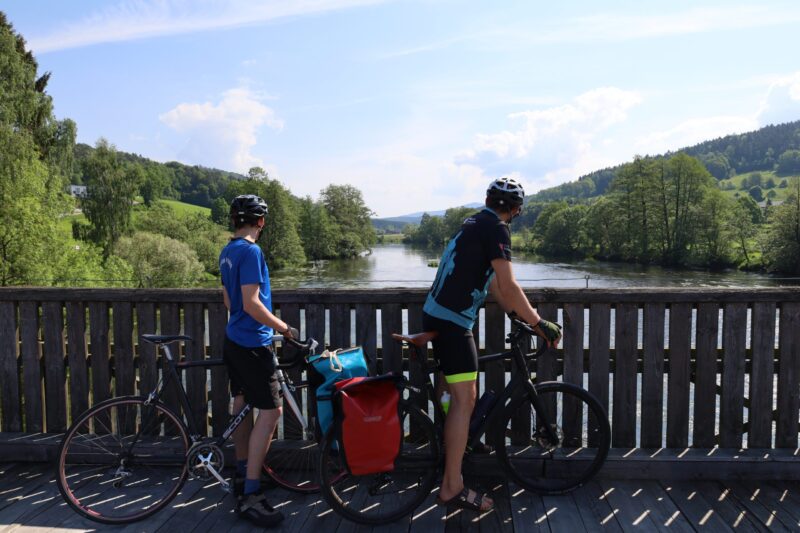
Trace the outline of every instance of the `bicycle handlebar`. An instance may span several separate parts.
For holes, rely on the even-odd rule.
[[[310,337],[303,342],[301,342],[293,338],[286,338],[281,335],[273,335],[273,341],[284,342],[297,350],[295,355],[292,360],[286,363],[280,363],[276,366],[281,369],[287,369],[299,365],[304,359],[305,355],[309,354],[313,354],[319,343],[314,338]]]
[[[545,342],[540,342],[540,345],[532,355],[533,358],[537,358],[543,354],[548,348],[548,344],[545,339],[534,330],[532,326],[518,318],[515,313],[509,313],[508,316],[511,321],[512,325],[516,326],[520,330],[529,336],[538,336]]]

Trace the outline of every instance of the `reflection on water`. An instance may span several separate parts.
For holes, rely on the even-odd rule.
[[[550,262],[532,255],[516,254],[514,258],[515,273],[522,286],[529,287],[581,288],[588,286],[592,288],[663,286],[686,287],[765,287],[781,285],[800,285],[800,278],[793,281],[764,275],[736,271],[714,272],[668,269],[655,266],[644,267],[630,264],[589,261],[565,262]],[[429,287],[437,270],[427,265],[432,261],[438,261],[441,251],[398,244],[375,245],[371,254],[348,260],[320,261],[309,267],[274,272],[272,276],[273,288],[352,288]]]

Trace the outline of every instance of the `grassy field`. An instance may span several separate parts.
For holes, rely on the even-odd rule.
[[[201,214],[206,216],[210,216],[210,208],[203,207],[181,202],[180,201],[163,199],[158,201],[168,206],[179,216],[184,216],[190,214]],[[58,222],[58,229],[66,234],[71,235],[73,221],[87,222],[85,216],[81,213],[77,214],[61,217]],[[134,218],[139,215],[140,211],[134,208],[133,215]]]
[[[402,234],[385,234],[378,236],[378,242],[385,244],[393,244],[402,243],[404,235]]]
[[[194,214],[202,214],[210,217],[210,208],[184,203],[179,201],[162,199],[160,202],[169,206],[179,215]]]
[[[800,179],[798,176],[777,176],[774,171],[754,171],[737,175],[729,179],[720,181],[720,185],[724,193],[731,197],[736,197],[737,193],[741,196],[749,193],[741,188],[742,180],[749,179],[752,174],[761,174],[762,178],[762,183],[766,183],[770,178],[775,182],[775,187],[771,189],[762,186],[762,191],[765,201],[768,197],[769,191],[774,190],[776,194],[772,200],[775,201],[784,201],[792,187],[781,188],[779,186],[783,180],[787,180],[787,185],[790,185],[792,179]],[[728,183],[732,183],[735,188],[730,190],[725,190],[723,187]]]

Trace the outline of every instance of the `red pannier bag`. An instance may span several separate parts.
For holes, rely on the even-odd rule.
[[[337,382],[333,400],[335,429],[346,466],[352,475],[363,475],[392,471],[394,467],[394,462],[399,454],[403,435],[399,413],[399,402],[405,377],[389,374],[375,377],[356,377]]]

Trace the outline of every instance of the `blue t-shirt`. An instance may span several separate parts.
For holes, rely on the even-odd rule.
[[[272,344],[273,329],[258,322],[243,310],[242,285],[259,284],[259,299],[271,313],[272,309],[270,281],[267,265],[260,247],[243,238],[237,238],[232,240],[225,246],[220,254],[219,261],[222,282],[228,294],[230,303],[230,315],[226,329],[227,337],[237,344],[247,348],[255,348]]]

